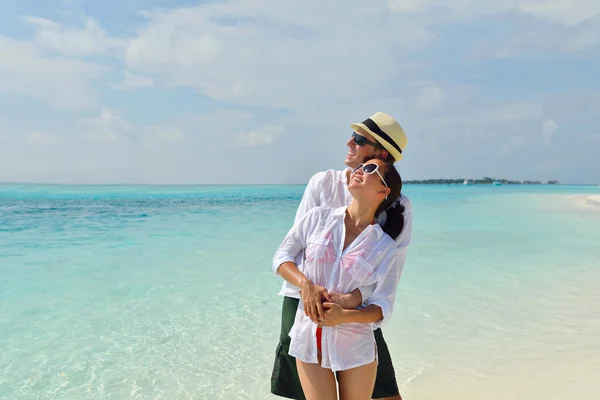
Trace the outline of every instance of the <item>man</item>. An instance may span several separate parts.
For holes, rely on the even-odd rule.
[[[350,124],[354,131],[347,145],[349,149],[345,161],[347,169],[339,171],[329,170],[318,172],[309,181],[296,214],[295,222],[299,221],[311,208],[319,206],[339,207],[350,204],[351,196],[347,188],[347,184],[351,171],[365,160],[374,157],[393,162],[399,161],[402,157],[402,153],[407,143],[407,139],[402,128],[394,118],[382,112],[378,112],[361,123]],[[305,399],[298,376],[296,360],[288,354],[290,341],[289,332],[293,324],[300,297],[299,289],[285,281],[279,294],[284,296],[282,311],[281,333],[272,375],[271,392],[279,396],[301,400]],[[379,326],[375,324],[376,328],[374,332],[378,351],[378,367],[373,399],[402,400],[399,392],[391,359],[388,349]],[[408,198],[401,194],[395,206],[404,206],[404,226],[400,235],[396,239],[397,253],[403,267],[410,239],[412,223],[412,207]],[[349,294],[331,294],[333,301],[345,308],[355,308],[361,305],[369,305],[362,299],[368,299],[372,288],[360,288]],[[304,254],[299,254],[295,262],[300,265]],[[384,220],[380,219],[379,223],[383,226]]]

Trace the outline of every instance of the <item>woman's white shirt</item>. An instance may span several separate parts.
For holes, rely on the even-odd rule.
[[[360,287],[369,286],[373,288],[368,299],[363,299],[363,304],[376,305],[382,309],[384,319],[378,322],[376,326],[383,326],[389,319],[393,311],[397,286],[402,270],[402,263],[397,256],[397,244],[381,228],[378,224],[369,225],[347,248],[343,249],[345,238],[344,218],[347,206],[337,208],[317,207],[310,210],[299,220],[295,223],[282,242],[273,259],[273,270],[277,275],[279,266],[285,262],[296,262],[296,257],[303,252],[302,261],[297,266],[314,284],[325,287],[329,291],[344,293],[349,293]],[[322,338],[322,367],[331,369],[335,371],[348,369],[367,364],[375,360],[376,352],[373,330],[375,324],[361,324],[354,323],[340,325],[333,327],[323,327]],[[307,363],[317,363],[316,325],[304,313],[301,301],[290,334],[291,340],[289,354]]]

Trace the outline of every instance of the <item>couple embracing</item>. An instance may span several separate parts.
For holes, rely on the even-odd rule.
[[[401,399],[390,355],[380,328],[389,320],[393,312],[396,292],[410,240],[412,217],[411,203],[402,193],[402,179],[393,164],[401,159],[407,139],[400,125],[389,115],[379,112],[360,123],[352,124],[353,133],[347,144],[349,150],[345,160],[347,169],[339,171],[329,170],[317,173],[309,181],[297,212],[294,224],[279,247],[273,259],[273,271],[284,280],[280,293],[283,297],[281,332],[272,375],[271,393],[294,399],[338,399],[338,386],[340,399]]]

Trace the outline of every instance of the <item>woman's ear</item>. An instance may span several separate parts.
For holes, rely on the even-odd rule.
[[[380,192],[385,195],[385,199],[387,200],[388,196],[391,192],[391,189],[387,187],[385,188]]]

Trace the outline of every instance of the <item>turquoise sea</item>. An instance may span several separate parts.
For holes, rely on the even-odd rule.
[[[291,225],[304,186],[110,186],[10,185],[0,185],[0,399],[268,399],[272,362],[279,332],[281,298],[276,295],[282,282],[270,272],[272,255]],[[413,203],[413,236],[392,321],[383,329],[405,399],[445,398],[578,399],[597,398],[600,369],[600,209],[580,197],[600,194],[599,186],[540,185],[514,186],[432,186],[408,185],[403,190]]]

